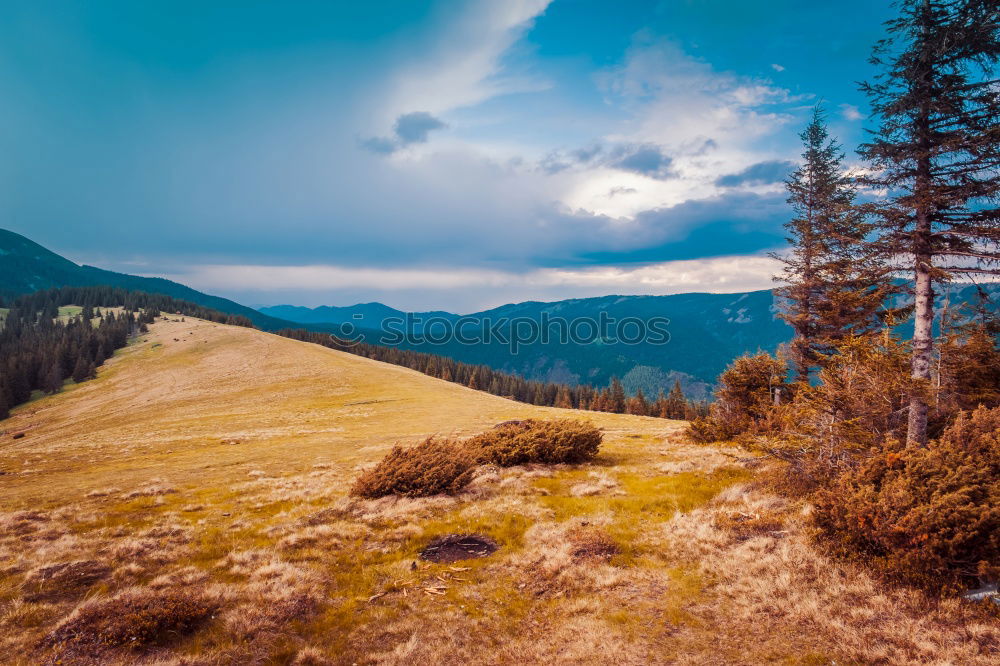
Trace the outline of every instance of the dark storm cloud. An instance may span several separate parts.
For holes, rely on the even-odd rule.
[[[371,137],[361,142],[362,146],[374,153],[379,154],[387,155],[396,151],[398,147],[397,142],[390,138],[384,137]]]
[[[430,132],[448,127],[445,123],[428,112],[421,111],[404,114],[398,117],[394,125],[394,135],[390,137],[371,137],[361,141],[361,145],[373,153],[387,155],[412,144],[427,143]]]
[[[571,156],[579,163],[586,163],[593,159],[600,154],[603,149],[602,145],[596,144],[589,147],[577,149],[571,152]]]
[[[414,143],[423,143],[427,141],[429,133],[434,130],[445,128],[446,124],[429,113],[425,112],[413,112],[399,116],[395,124],[394,130],[397,137],[404,145]]]
[[[610,166],[642,175],[658,179],[664,179],[670,177],[671,173],[672,159],[663,153],[659,147],[651,144],[643,145],[629,145],[618,147],[613,154]]]
[[[737,173],[721,176],[716,181],[716,185],[723,187],[737,187],[743,185],[763,185],[782,182],[795,167],[794,162],[774,160],[755,164]]]
[[[654,144],[620,144],[609,146],[595,144],[568,151],[552,151],[539,162],[539,168],[546,173],[553,174],[575,167],[584,170],[592,168],[612,168],[630,172],[661,180],[674,176],[671,168],[673,164],[672,158],[664,153],[660,147]]]
[[[616,235],[613,224],[596,224],[600,218],[592,218],[589,226],[599,234],[591,238],[580,232],[579,224],[567,242],[574,242],[575,255],[566,257],[566,261],[582,260],[599,264],[621,262],[657,262],[739,254],[754,254],[780,246],[783,238],[782,226],[788,215],[783,194],[762,195],[746,192],[732,192],[711,199],[686,202],[672,207],[647,210],[638,214],[630,224]]]

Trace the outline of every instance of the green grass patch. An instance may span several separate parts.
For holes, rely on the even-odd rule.
[[[689,511],[704,504],[729,485],[749,478],[749,473],[744,470],[733,468],[723,468],[712,474],[703,474],[688,472],[665,476],[650,477],[632,473],[622,474],[616,477],[625,495],[606,495],[575,497],[569,494],[569,488],[576,482],[583,479],[585,475],[573,474],[538,480],[535,485],[546,490],[551,494],[539,498],[542,504],[553,511],[558,522],[573,518],[600,513],[610,512],[620,518],[631,517],[644,522],[661,522],[669,519],[676,513]]]
[[[58,318],[63,321],[66,321],[81,314],[83,309],[81,306],[67,305],[69,306],[60,306],[58,309]]]
[[[502,551],[518,550],[523,547],[523,535],[533,522],[523,515],[510,513],[501,515],[483,515],[469,516],[456,513],[437,520],[433,520],[423,524],[424,534],[413,544],[419,549],[437,537],[449,534],[477,534],[487,536],[496,541]],[[471,564],[479,560],[468,560]]]
[[[81,533],[97,529],[106,529],[127,526],[133,532],[152,526],[154,520],[168,510],[175,509],[177,503],[176,496],[172,494],[165,495],[143,496],[118,502],[94,511],[100,514],[93,520],[88,520],[69,523],[72,529]]]
[[[578,497],[570,495],[570,488],[585,477],[577,470],[571,473],[536,481],[536,486],[550,493],[539,498],[540,504],[553,512],[555,520],[559,522],[584,517],[610,514],[613,520],[606,530],[623,551],[611,561],[618,566],[634,566],[653,565],[650,556],[659,564],[654,552],[645,546],[643,536],[651,523],[665,522],[679,512],[688,512],[708,502],[726,487],[749,478],[750,472],[737,468],[722,468],[710,474],[688,472],[664,476],[648,476],[632,473],[621,474],[616,477],[624,494],[609,493],[600,495]]]

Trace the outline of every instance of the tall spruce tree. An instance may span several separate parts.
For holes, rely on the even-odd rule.
[[[996,68],[1000,54],[1000,5],[994,0],[900,0],[900,16],[886,23],[890,35],[876,46],[871,61],[882,73],[861,87],[868,95],[880,126],[860,151],[873,167],[867,183],[888,193],[876,208],[881,250],[913,280],[914,320],[907,440],[921,444],[927,443],[928,404],[934,349],[933,331],[934,283],[948,281],[955,272],[1000,274],[1000,211],[995,207],[1000,185],[1000,96]]]
[[[787,301],[786,311],[781,315],[793,328],[795,336],[790,345],[790,353],[798,381],[808,382],[813,370],[845,336],[867,333],[879,323],[878,315],[891,288],[886,271],[869,249],[867,238],[873,228],[855,204],[856,186],[844,167],[844,153],[836,141],[830,138],[822,108],[817,105],[809,124],[800,135],[804,145],[801,165],[786,182],[794,217],[785,225],[791,250],[785,255],[771,255],[784,263],[783,273],[775,278],[786,284],[776,292]]]
[[[626,397],[623,386],[617,377],[613,377],[605,401],[604,410],[615,413],[624,413],[626,406]]]
[[[687,401],[679,381],[680,380],[676,380],[666,400],[664,417],[672,419],[684,419]]]

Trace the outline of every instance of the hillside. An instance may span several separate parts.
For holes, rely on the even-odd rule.
[[[989,646],[1000,641],[996,627],[976,622],[953,601],[933,605],[918,593],[879,586],[862,571],[830,560],[809,545],[803,507],[763,492],[752,483],[757,463],[735,449],[686,445],[678,435],[682,422],[525,406],[403,369],[249,329],[176,317],[157,321],[143,338],[113,357],[94,380],[17,408],[0,436],[0,651],[11,664],[66,663],[529,664],[990,663]],[[353,477],[397,442],[478,432],[506,419],[555,415],[577,415],[605,429],[605,445],[593,464],[481,470],[471,486],[453,498],[358,500],[345,497]],[[68,617],[92,617],[121,599],[154,598],[177,614],[186,610],[173,600],[196,593],[212,601],[212,615],[155,645],[87,652],[94,636],[55,630]],[[433,536],[474,532],[492,537],[501,548],[491,556],[451,565],[422,562],[415,555]]]
[[[135,276],[77,264],[14,232],[0,229],[0,296],[9,297],[55,287],[68,286],[110,286],[165,295],[190,302],[228,314],[247,316],[256,326],[266,330],[277,330],[289,326],[289,322],[277,319],[227,299],[203,293],[181,284],[166,279]]]

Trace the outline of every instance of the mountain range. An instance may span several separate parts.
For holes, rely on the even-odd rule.
[[[648,396],[669,388],[678,379],[690,398],[707,398],[717,375],[735,358],[744,353],[762,350],[772,352],[791,338],[792,330],[778,315],[782,306],[771,289],[731,294],[693,293],[658,296],[617,295],[549,302],[522,302],[464,315],[444,311],[406,312],[375,302],[343,307],[323,306],[315,308],[287,305],[253,308],[161,278],[135,276],[77,264],[16,233],[0,229],[0,295],[6,298],[50,287],[106,285],[163,294],[231,314],[244,315],[265,332],[297,327],[442,355],[467,363],[480,364],[535,380],[601,386],[618,376],[629,393],[641,388]],[[627,341],[638,321],[648,326],[653,320],[660,321],[668,336],[650,335],[634,344]],[[950,287],[947,298],[953,304],[974,301],[978,287],[958,283]],[[613,322],[633,321],[632,329],[601,335],[588,335],[602,319]],[[584,334],[572,340],[559,337],[573,321]],[[532,321],[539,331],[547,325],[551,334],[547,340],[531,331]],[[998,284],[983,285],[983,290],[994,298],[1000,291]],[[464,343],[452,334],[458,327],[468,340]],[[524,340],[512,350],[511,339]],[[909,324],[901,325],[904,335]]]
[[[465,315],[443,312],[406,313],[375,302],[349,307],[322,307],[313,309],[284,306],[260,308],[263,313],[342,334],[355,327],[367,342],[391,342],[400,347],[441,354],[468,363],[481,364],[536,380],[572,384],[583,383],[604,386],[616,375],[631,393],[640,388],[648,395],[668,389],[678,379],[691,397],[706,398],[712,382],[731,360],[745,352],[761,349],[771,351],[791,337],[791,328],[778,317],[774,292],[766,290],[732,294],[691,293],[661,296],[633,296],[617,295],[552,302],[523,302]],[[621,339],[635,336],[638,324],[626,324],[621,336],[615,334],[616,325],[609,326],[610,336],[592,336],[602,317],[611,322],[665,320],[669,339],[661,343],[655,334],[633,345]],[[465,336],[478,341],[467,345],[443,332],[463,320]],[[540,325],[547,320],[551,333],[549,341],[532,335],[530,321]],[[561,339],[559,334],[575,321],[582,334],[577,340]],[[383,330],[412,332],[408,339],[397,341]],[[520,331],[521,339],[535,337],[513,351],[510,342]],[[416,323],[408,329],[399,323],[409,315]],[[486,330],[492,330],[491,339],[484,340]]]

